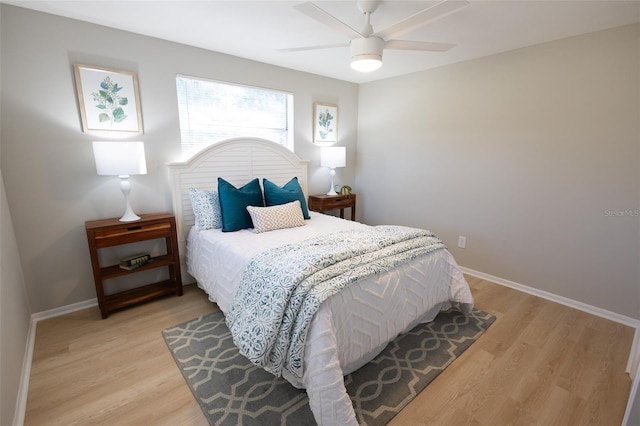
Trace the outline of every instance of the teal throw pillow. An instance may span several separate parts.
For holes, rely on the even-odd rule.
[[[257,177],[240,188],[237,188],[222,178],[218,178],[218,189],[222,218],[222,232],[231,232],[254,227],[250,215],[247,210],[247,206],[253,206],[264,207],[262,193]]]
[[[272,182],[265,178],[263,180],[264,193],[266,205],[267,207],[289,203],[298,200],[300,203],[304,219],[310,219],[310,218],[304,193],[298,181],[297,177],[294,177],[282,187],[280,187]]]

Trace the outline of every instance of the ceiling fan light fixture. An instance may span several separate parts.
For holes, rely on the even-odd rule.
[[[382,65],[382,53],[384,45],[384,41],[377,37],[370,37],[366,38],[357,38],[352,40],[350,45],[351,49],[351,68],[360,72],[371,72],[379,69]]]
[[[378,69],[382,66],[382,61],[380,57],[374,58],[365,58],[359,57],[361,58],[352,58],[351,63],[351,68],[357,71],[362,72],[370,72],[374,71]],[[369,56],[374,56],[373,54]]]

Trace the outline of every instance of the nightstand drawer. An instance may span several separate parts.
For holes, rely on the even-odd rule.
[[[145,240],[160,238],[171,236],[172,228],[170,223],[166,222],[146,225],[134,225],[109,229],[97,230],[94,233],[96,245],[99,248]]]
[[[346,208],[353,206],[353,200],[349,197],[345,196],[341,196],[336,198],[327,198],[324,202],[323,207],[329,210],[333,209]]]
[[[340,210],[340,217],[344,219],[344,208],[351,208],[351,220],[355,220],[356,198],[356,194],[353,193],[348,196],[346,195],[328,195],[322,194],[309,196],[308,204],[309,210],[323,213],[332,210]]]

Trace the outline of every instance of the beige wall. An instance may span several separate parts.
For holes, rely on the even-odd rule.
[[[361,85],[359,105],[357,183],[361,213],[368,224],[399,223],[430,228],[444,239],[460,265],[640,320],[640,82],[640,24],[561,40],[402,77]],[[458,235],[467,236],[467,249],[457,249]]]
[[[311,142],[313,103],[319,101],[339,104],[340,145],[347,146],[348,168],[338,170],[337,181],[354,182],[358,88],[355,84],[285,69],[130,33],[10,6],[2,5],[2,169],[30,304],[34,313],[94,298],[95,293],[83,221],[122,215],[124,200],[116,178],[97,176],[90,141],[104,139],[82,133],[73,75],[73,63],[81,63],[135,71],[138,75],[145,134],[132,139],[145,141],[148,175],[132,177],[132,206],[137,213],[172,210],[165,163],[180,160],[180,138],[176,100],[175,77],[178,73],[287,91],[294,93],[295,152],[302,158],[310,160],[310,192],[324,192],[329,183],[328,172],[319,168],[319,148]]]

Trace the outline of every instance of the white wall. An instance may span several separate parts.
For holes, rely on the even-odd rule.
[[[25,285],[13,226],[8,206],[2,172],[0,167],[0,425],[13,425],[17,398],[29,332],[30,312],[25,290]],[[0,49],[4,40],[0,36]]]
[[[30,314],[25,291],[24,281],[20,264],[14,232],[5,194],[4,184],[0,173],[0,402],[0,424],[5,425],[13,424],[13,419],[25,353],[29,328]]]
[[[360,86],[14,7],[0,4],[0,36],[2,44],[1,169],[6,188],[0,213],[2,272],[0,279],[2,398],[0,424],[11,423],[30,310],[40,312],[95,297],[83,221],[121,215],[123,200],[116,181],[95,175],[90,141],[98,138],[82,133],[73,78],[74,62],[126,69],[138,72],[149,174],[133,178],[133,207],[139,213],[172,209],[164,164],[181,156],[174,79],[180,73],[294,92],[296,154],[310,160],[310,193],[326,191],[327,173],[319,168],[319,149],[310,142],[313,101],[338,103],[341,145],[348,146],[348,168],[338,170],[337,182],[357,184],[359,217],[369,223],[400,223],[431,228],[443,237],[458,260],[464,266],[636,318],[640,318],[640,218],[631,215],[615,216],[605,213],[640,209],[640,84],[640,26],[636,25],[554,42],[416,74]],[[468,236],[467,250],[456,249],[457,235]]]
[[[359,189],[359,210],[368,224],[397,223],[430,228],[444,239],[460,265],[640,320],[640,104],[640,25],[632,25],[557,41],[401,77],[361,85],[359,103],[357,185]],[[457,235],[467,236],[467,249],[457,249]]]
[[[2,168],[29,300],[34,313],[94,298],[95,293],[84,227],[85,220],[121,216],[125,203],[116,179],[97,176],[90,141],[104,139],[82,133],[73,74],[73,63],[81,63],[135,71],[138,75],[145,134],[132,139],[145,141],[148,175],[132,177],[132,206],[137,213],[172,211],[166,163],[180,159],[180,138],[176,100],[175,77],[178,73],[287,91],[294,93],[295,153],[310,162],[310,193],[325,192],[329,182],[328,172],[319,168],[319,148],[311,142],[313,102],[329,102],[339,105],[340,145],[347,147],[348,168],[338,170],[337,182],[354,182],[358,88],[355,84],[285,69],[143,36],[2,4],[1,18],[2,50]]]

